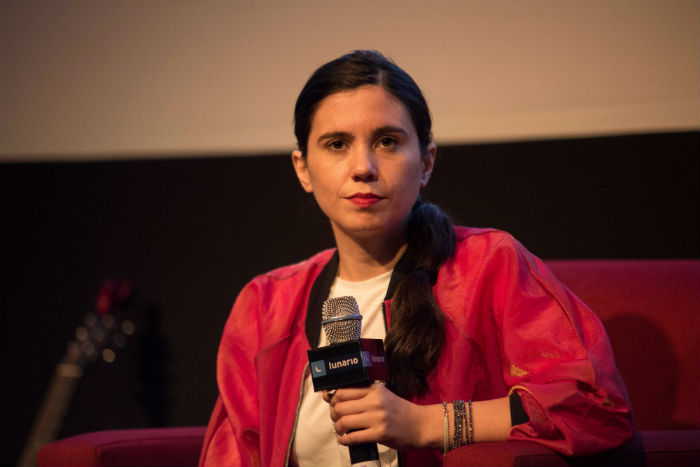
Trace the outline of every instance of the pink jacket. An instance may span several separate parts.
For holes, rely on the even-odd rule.
[[[484,400],[502,397],[517,390],[530,421],[512,427],[508,440],[533,440],[567,455],[584,455],[617,447],[633,437],[633,421],[627,392],[615,365],[608,338],[600,321],[574,294],[557,281],[545,265],[508,234],[496,230],[455,227],[457,242],[455,255],[441,266],[433,292],[445,316],[445,343],[437,366],[429,376],[430,393],[412,401],[419,404],[432,404],[459,399]],[[292,464],[291,453],[302,386],[307,366],[306,350],[316,343],[320,330],[320,306],[327,294],[337,268],[337,255],[330,249],[300,263],[275,270],[255,278],[240,292],[226,325],[219,350],[217,377],[220,394],[209,423],[200,461],[201,465],[252,465],[275,466]],[[432,449],[401,452],[401,465],[440,465],[441,454]],[[401,276],[401,261],[393,273],[388,297]],[[390,327],[391,299],[384,303]]]

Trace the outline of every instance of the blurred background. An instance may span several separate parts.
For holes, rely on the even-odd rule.
[[[391,57],[420,84],[431,108],[438,151],[436,171],[424,197],[443,206],[459,224],[507,229],[541,258],[699,258],[700,7],[697,1],[446,1],[334,1],[294,0],[240,1],[128,0],[4,1],[0,5],[0,300],[4,329],[2,358],[9,390],[2,403],[7,433],[0,465],[15,464],[55,370],[107,277],[131,282],[135,293],[128,312],[137,329],[111,362],[101,358],[86,366],[60,425],[60,437],[97,429],[206,424],[216,397],[215,357],[222,328],[238,290],[256,274],[302,259],[333,244],[327,223],[294,178],[289,155],[294,146],[292,112],[296,96],[311,72],[324,62],[357,48],[374,48]]]

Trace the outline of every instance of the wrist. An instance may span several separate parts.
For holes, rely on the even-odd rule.
[[[416,446],[420,448],[443,449],[444,441],[444,413],[442,404],[434,404],[432,405],[419,406],[422,413],[419,421],[417,433]]]

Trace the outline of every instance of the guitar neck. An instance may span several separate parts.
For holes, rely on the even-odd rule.
[[[18,465],[23,466],[35,466],[37,454],[42,446],[56,439],[63,424],[69,406],[83,372],[82,366],[74,363],[60,363],[56,368],[50,384],[42,402],[38,414],[35,418],[31,431],[23,450]]]
[[[69,342],[67,350],[61,362],[57,366],[33,424],[18,463],[22,466],[36,465],[37,455],[42,446],[55,440],[63,427],[64,421],[85,366],[97,360],[101,354],[105,361],[110,362],[114,360],[114,349],[123,348],[127,336],[133,335],[135,327],[133,322],[120,316],[127,310],[133,307],[131,284],[127,281],[119,282],[109,279],[104,282],[96,299],[96,312],[86,314],[84,324],[75,330],[76,339]]]

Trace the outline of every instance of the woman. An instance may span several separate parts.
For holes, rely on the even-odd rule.
[[[431,118],[421,91],[407,73],[375,51],[357,51],[325,64],[313,74],[300,94],[295,109],[295,131],[298,147],[291,157],[302,188],[313,194],[331,224],[337,248],[255,278],[240,292],[225,328],[218,357],[219,397],[210,422],[201,457],[203,465],[350,465],[346,446],[367,442],[379,442],[382,465],[439,465],[441,453],[463,444],[511,439],[536,441],[568,455],[588,454],[622,445],[632,436],[633,424],[627,393],[615,366],[604,328],[591,311],[553,277],[546,267],[508,234],[496,230],[456,227],[434,206],[419,199],[420,189],[429,182],[437,149],[431,138]],[[390,370],[389,382],[362,388],[341,388],[333,395],[312,392],[306,350],[327,344],[320,325],[320,306],[328,297],[355,295],[363,316],[362,337],[384,338]]]

